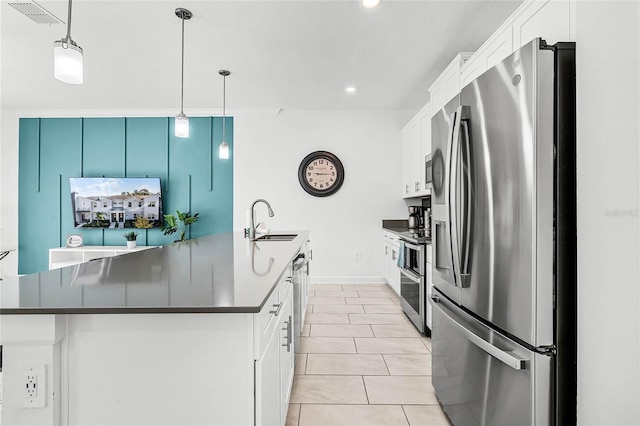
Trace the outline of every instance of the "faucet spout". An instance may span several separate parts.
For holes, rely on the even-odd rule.
[[[267,206],[268,210],[269,217],[273,217],[274,213],[268,201],[264,199],[256,199],[251,205],[251,217],[250,226],[248,234],[250,240],[255,240],[255,204],[262,202]]]

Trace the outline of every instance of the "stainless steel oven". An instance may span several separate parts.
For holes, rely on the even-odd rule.
[[[400,300],[403,310],[421,333],[427,332],[426,325],[426,286],[425,282],[426,268],[426,244],[418,238],[405,236],[400,234],[400,251],[402,249],[400,267],[401,276],[400,283]]]

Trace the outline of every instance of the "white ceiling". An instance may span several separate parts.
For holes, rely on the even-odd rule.
[[[291,109],[417,109],[428,100],[428,87],[457,52],[476,50],[500,24],[518,7],[521,1],[384,1],[380,7],[370,10],[362,8],[359,1],[168,1],[77,0],[73,2],[71,37],[84,49],[85,72],[84,85],[68,85],[53,78],[53,41],[66,35],[66,25],[37,24],[1,0],[1,106],[3,110],[174,110],[179,111],[180,89],[180,19],[173,13],[176,7],[188,8],[195,16],[185,23],[185,111],[222,108],[222,79],[217,70],[228,69],[232,73],[227,79],[227,106],[230,110],[274,108]],[[40,0],[40,4],[66,22],[67,2]],[[358,87],[357,93],[349,95],[343,91],[348,83]]]

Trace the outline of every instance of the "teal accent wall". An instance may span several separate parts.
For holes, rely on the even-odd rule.
[[[167,118],[29,118],[20,120],[19,133],[19,274],[25,274],[48,270],[48,248],[64,246],[67,234],[83,234],[85,245],[126,245],[122,229],[74,229],[69,182],[69,177],[161,177],[164,214],[187,211],[200,214],[198,222],[190,226],[190,239],[233,230],[233,117],[226,117],[226,138],[230,148],[230,160],[218,160],[218,146],[222,140],[222,117],[202,117],[190,118],[190,137],[183,139],[174,137],[173,117]],[[177,235],[166,236],[158,229],[138,230],[138,245],[162,245],[172,243]]]

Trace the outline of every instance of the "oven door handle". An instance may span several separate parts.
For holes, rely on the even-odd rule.
[[[420,284],[420,279],[421,279],[420,275],[416,274],[413,272],[409,270],[402,268],[400,268],[400,272],[408,278],[417,283]]]
[[[405,247],[406,247],[413,250],[418,251],[422,250],[422,247],[418,245],[411,243],[403,238],[400,238],[401,241],[404,242]]]

